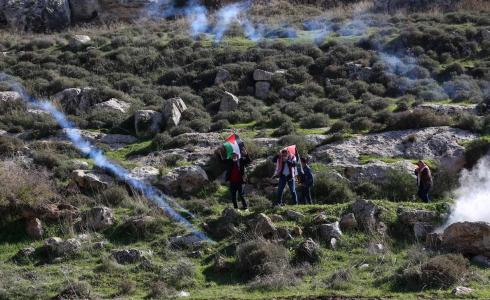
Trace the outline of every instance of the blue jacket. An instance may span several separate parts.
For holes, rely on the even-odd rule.
[[[307,164],[303,169],[303,173],[300,174],[302,183],[307,186],[313,186],[314,182],[314,179],[313,174],[311,169]]]

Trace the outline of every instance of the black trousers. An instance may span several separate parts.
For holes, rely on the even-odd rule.
[[[311,195],[311,190],[312,186],[303,185],[301,188],[301,199],[300,203],[303,204],[313,204],[312,198]]]
[[[230,187],[231,199],[233,203],[235,209],[238,209],[237,196],[237,194],[242,203],[243,209],[247,209],[248,207],[247,201],[246,201],[244,197],[243,184],[241,183],[230,183]]]
[[[427,203],[431,201],[429,196],[429,192],[431,187],[429,187],[419,186],[418,191],[418,193],[417,193],[420,199]]]

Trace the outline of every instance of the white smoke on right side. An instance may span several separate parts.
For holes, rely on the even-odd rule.
[[[460,187],[455,191],[456,201],[451,210],[450,215],[445,227],[457,222],[465,222],[463,221],[474,222],[481,221],[490,222],[490,154],[481,159],[473,169],[469,170],[463,170],[460,179]]]

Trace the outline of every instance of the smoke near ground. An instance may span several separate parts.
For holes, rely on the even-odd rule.
[[[186,219],[179,214],[170,204],[179,209],[187,211],[179,205],[173,200],[166,197],[160,191],[144,182],[133,178],[127,170],[120,166],[108,160],[101,150],[95,147],[81,136],[79,132],[75,127],[73,123],[68,120],[65,115],[54,106],[51,102],[38,100],[28,95],[27,91],[18,83],[9,76],[5,74],[0,73],[0,82],[5,82],[15,91],[19,93],[24,101],[29,105],[48,112],[61,128],[65,129],[68,137],[74,146],[78,148],[80,152],[93,160],[95,165],[111,173],[120,180],[126,183],[136,190],[140,192],[151,201],[158,205],[165,213],[175,221],[181,224],[190,230],[198,237],[203,240],[209,240],[204,234],[198,230]]]
[[[447,222],[446,226],[457,222],[470,221],[470,222],[483,221],[490,222],[490,156],[488,155],[481,159],[477,165],[471,170],[463,170],[460,180],[460,186],[456,191],[456,201],[453,207],[452,207],[450,216]]]

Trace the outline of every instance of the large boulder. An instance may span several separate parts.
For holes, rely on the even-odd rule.
[[[33,31],[37,32],[54,31],[62,30],[71,24],[71,13],[68,0],[4,0],[0,2],[0,14],[3,14],[0,18],[4,20],[9,27],[22,31]]]
[[[194,234],[186,234],[188,235],[172,237],[170,239],[170,246],[176,249],[195,249],[200,247],[204,242],[203,240]]]
[[[93,191],[98,192],[106,189],[112,181],[112,179],[110,176],[103,174],[97,174],[93,173],[83,170],[74,170],[71,175],[71,179],[73,183],[77,185],[80,189],[89,191]]]
[[[114,98],[112,98],[107,101],[96,104],[95,107],[100,108],[106,109],[112,111],[123,113],[125,113],[129,110],[130,106],[130,104],[124,101],[119,100]]]
[[[134,117],[134,126],[136,135],[140,137],[147,137],[159,132],[162,122],[162,114],[158,112],[151,110],[140,110],[135,112]]]
[[[182,99],[178,97],[179,98],[172,98],[165,101],[164,103],[162,113],[163,111],[163,116],[165,120],[167,127],[171,127],[178,126],[183,112],[187,110],[187,106],[186,105]]]
[[[225,91],[225,93],[221,100],[220,105],[219,111],[222,112],[228,112],[233,111],[238,108],[239,101],[238,97],[230,93]]]
[[[223,83],[229,80],[230,80],[231,76],[230,72],[224,69],[218,69],[215,79],[215,84],[218,85]]]
[[[25,226],[26,232],[28,236],[35,239],[39,239],[42,238],[44,232],[43,229],[41,221],[37,218],[32,218],[28,220],[27,219]]]
[[[470,256],[482,255],[490,258],[490,223],[484,222],[459,222],[451,225],[445,229],[442,238],[442,245],[445,249],[458,252]]]
[[[140,262],[146,259],[150,256],[152,256],[152,252],[149,250],[147,251],[135,249],[124,249],[120,250],[116,250],[112,251],[111,256],[117,263],[122,264],[132,264],[138,262]]]
[[[143,181],[154,182],[155,182],[160,174],[160,170],[154,167],[148,166],[144,166],[140,167],[137,167],[131,170],[130,175],[131,178]]]
[[[179,167],[174,169],[167,174],[161,177],[158,182],[157,185],[163,188],[165,192],[166,192],[172,195],[178,195],[189,196],[194,194],[199,191],[205,186],[210,183],[207,175],[203,168],[198,166],[185,166],[183,167]]]
[[[21,214],[24,219],[27,220],[37,219],[48,222],[58,222],[62,220],[73,220],[77,218],[79,214],[78,208],[68,204],[43,203],[36,206],[26,206],[21,208]]]
[[[420,222],[425,222],[429,223],[438,221],[439,217],[437,213],[433,211],[425,210],[421,209],[405,208],[401,207],[397,211],[398,218],[401,223],[407,225],[413,225]]]
[[[85,35],[75,35],[69,39],[69,47],[73,50],[77,50],[83,48],[87,46],[91,43],[91,39],[89,36]]]
[[[100,9],[100,5],[98,0],[69,0],[71,11],[71,17],[74,22],[87,21],[95,18],[98,16]]]
[[[14,107],[20,105],[23,101],[22,96],[17,92],[12,91],[8,91],[6,92],[0,92],[0,105],[2,108],[7,107]]]
[[[93,106],[97,104],[98,98],[95,94],[96,90],[92,88],[87,87],[85,88],[72,88],[66,89],[54,95],[53,100],[61,105],[64,112],[69,114],[80,115],[89,111]]]
[[[259,81],[255,83],[255,96],[260,99],[265,99],[268,97],[271,87],[271,86],[270,82],[264,81]]]
[[[252,224],[252,230],[255,235],[261,237],[275,237],[277,233],[277,229],[270,218],[266,215],[262,213],[260,213]]]
[[[256,69],[253,74],[253,79],[256,81],[271,81],[274,74],[274,73],[259,69]]]
[[[114,224],[114,217],[112,209],[105,207],[95,207],[81,214],[81,220],[78,226],[80,229],[85,230],[97,231],[106,229],[110,227]]]
[[[333,222],[335,223],[325,224],[319,225],[317,228],[317,234],[320,240],[330,244],[331,240],[335,238],[337,240],[341,238],[342,234],[342,233],[339,227],[339,223],[337,222]]]
[[[358,226],[357,221],[354,214],[353,213],[350,213],[343,215],[340,221],[339,225],[342,231],[343,230],[352,230],[357,228]]]
[[[380,213],[380,209],[371,201],[362,199],[360,199],[353,203],[352,208],[355,218],[360,229],[364,231],[369,233],[373,233],[377,231],[378,223],[378,217]]]
[[[321,252],[319,244],[318,244],[310,238],[300,243],[296,249],[296,255],[297,259],[301,262],[305,262],[314,263],[319,261]]]

